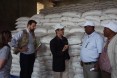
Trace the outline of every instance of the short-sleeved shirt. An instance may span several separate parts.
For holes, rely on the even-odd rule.
[[[80,54],[81,60],[81,61],[86,62],[93,62],[97,61],[98,56],[99,58],[99,53],[101,53],[102,52],[104,40],[102,36],[96,32],[91,33],[93,34],[88,35],[86,34],[82,40],[82,45]]]
[[[5,66],[1,69],[0,70],[0,78],[9,78],[10,76],[10,71],[12,62],[12,58],[10,48],[11,47],[5,46],[4,47],[0,49],[0,59],[2,60],[6,60],[6,62]]]

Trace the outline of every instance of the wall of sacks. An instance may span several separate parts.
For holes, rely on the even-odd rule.
[[[16,20],[16,27],[17,29],[13,31],[12,32],[13,35],[17,32],[25,28],[28,20],[32,19],[36,21],[37,21],[37,28],[35,31],[37,38],[37,40],[40,40],[42,44],[41,47],[40,51],[38,52],[36,60],[34,66],[34,70],[32,76],[32,78],[53,78],[52,63],[52,55],[50,51],[49,44],[50,40],[55,36],[55,32],[53,28],[54,25],[58,23],[60,23],[67,27],[65,27],[65,35],[68,39],[70,47],[69,49],[69,53],[71,58],[69,62],[68,68],[69,70],[69,78],[83,78],[83,71],[81,66],[80,65],[80,55],[79,57],[81,45],[81,40],[84,34],[84,29],[82,26],[86,20],[90,20],[95,22],[96,27],[95,28],[96,31],[102,34],[103,32],[103,28],[101,25],[110,21],[114,21],[117,22],[117,8],[113,6],[111,9],[108,5],[109,8],[107,9],[99,9],[101,10],[94,9],[83,12],[77,11],[69,11],[71,10],[64,12],[51,14],[36,14],[31,17],[21,17]],[[12,54],[13,58],[13,60],[11,72],[12,75],[16,75],[19,76],[20,67],[19,64],[19,53],[18,55]],[[79,7],[81,6],[79,3]],[[94,4],[96,4],[95,2]]]
[[[69,5],[65,6],[67,5],[65,5],[61,7],[57,7],[51,8],[42,9],[40,13],[44,14],[48,14],[59,13],[65,12],[69,11],[67,12],[71,11],[75,11],[83,13],[84,12],[91,10],[101,10],[106,9],[113,8],[117,7],[117,1],[111,1],[107,0],[109,1],[103,1],[91,2],[87,2],[87,4],[76,4],[78,3]]]

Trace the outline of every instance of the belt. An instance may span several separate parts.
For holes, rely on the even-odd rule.
[[[95,62],[83,62],[83,64],[88,65],[97,63]]]

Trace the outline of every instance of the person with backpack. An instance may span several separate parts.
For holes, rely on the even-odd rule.
[[[10,72],[12,61],[11,49],[8,43],[9,42],[11,42],[11,37],[12,39],[11,32],[9,31],[2,31],[0,34],[0,78],[10,78]]]
[[[27,26],[27,28],[15,34],[12,39],[12,45],[14,48],[14,53],[16,53],[16,55],[19,51],[20,55],[20,67],[21,69],[20,74],[20,78],[31,78],[31,77],[33,70],[35,60],[36,54],[37,44],[35,35],[34,31],[36,28],[36,26],[37,22],[33,20],[29,20]]]

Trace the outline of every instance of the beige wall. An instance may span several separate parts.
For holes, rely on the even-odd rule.
[[[60,4],[59,2],[57,6],[62,6],[70,4],[79,3],[84,3],[82,4],[87,3],[95,2],[108,1],[117,1],[117,0],[61,0]],[[37,0],[40,2],[44,3],[46,9],[47,8],[52,6],[52,3],[48,1],[51,1],[49,0]]]

